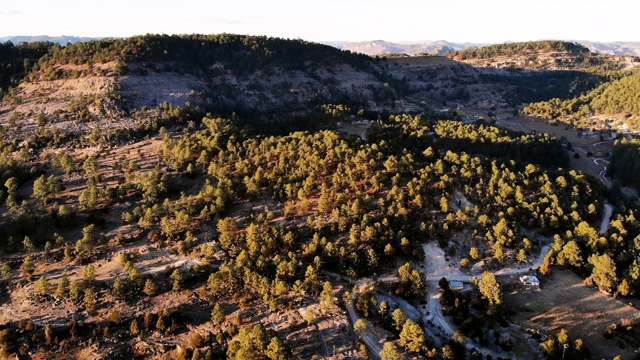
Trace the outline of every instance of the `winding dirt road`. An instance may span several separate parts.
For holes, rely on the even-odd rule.
[[[361,339],[365,344],[369,350],[371,359],[380,359],[379,353],[382,349],[381,341],[384,339],[380,339],[368,329],[366,329]],[[346,306],[349,317],[354,325],[360,318],[353,306],[353,302],[348,302]]]
[[[437,282],[443,277],[451,281],[471,282],[472,276],[461,273],[457,268],[451,268],[440,264],[443,259],[442,249],[427,244],[424,246],[430,246],[425,262],[427,286],[428,292],[426,298],[427,302],[426,311],[419,309],[425,323],[430,322],[448,337],[452,337],[457,328],[444,316],[440,302],[441,294]],[[496,275],[502,276],[516,274],[528,273],[531,269],[539,267],[543,262],[546,255],[551,248],[545,245],[541,250],[539,255],[533,263],[528,266],[515,268],[506,268],[496,272]],[[379,359],[379,353],[385,340],[378,337],[370,331],[365,331],[362,340],[366,345],[374,359]],[[497,352],[482,347],[472,340],[468,339],[464,346],[469,350],[474,349],[485,356],[490,356],[494,358],[503,357],[509,358],[512,354]],[[360,317],[350,302],[346,307],[350,318],[354,324]],[[376,280],[380,282],[398,282],[398,277],[393,275],[385,275]],[[400,301],[394,301],[409,315],[416,315],[407,306]],[[373,279],[363,278],[355,282],[360,285],[373,282]],[[431,261],[438,264],[438,269],[433,268]],[[433,334],[433,330],[427,332]]]

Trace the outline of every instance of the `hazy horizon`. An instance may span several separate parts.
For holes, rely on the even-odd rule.
[[[141,0],[136,2],[116,0],[106,3],[91,3],[75,0],[61,0],[54,3],[41,0],[11,0],[0,5],[0,37],[13,36],[35,36],[122,37],[145,34],[231,33],[305,39],[316,42],[346,41],[353,42],[380,39],[391,42],[413,43],[443,39],[450,42],[493,43],[547,39],[569,40],[574,39],[601,42],[625,42],[640,41],[635,26],[635,15],[640,9],[640,3],[624,0],[614,0],[607,2],[560,1],[543,0],[532,2],[501,2],[497,0],[461,0],[456,2],[400,0],[391,4],[386,1],[329,0],[320,4],[306,1],[278,0],[267,3],[251,0],[228,2],[185,1],[176,6],[175,2]]]

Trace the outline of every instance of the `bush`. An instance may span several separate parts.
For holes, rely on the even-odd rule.
[[[6,356],[10,354],[15,350],[16,344],[16,340],[15,335],[11,329],[0,330],[0,355]]]

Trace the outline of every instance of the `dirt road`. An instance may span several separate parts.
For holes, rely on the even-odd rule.
[[[612,205],[608,203],[605,203],[605,210],[600,227],[600,234],[604,234],[607,232],[609,224],[613,209]]]
[[[424,267],[428,288],[426,310],[417,309],[421,314],[425,324],[432,323],[450,339],[456,330],[455,326],[444,316],[440,302],[441,294],[437,282],[443,277],[450,281],[471,282],[473,276],[462,273],[458,268],[445,265],[444,252],[434,243],[429,243],[425,245],[425,260]],[[533,269],[540,267],[550,249],[550,246],[544,246],[533,263],[526,266],[501,269],[494,274],[500,276],[529,273]],[[371,353],[373,358],[378,359],[384,340],[375,335],[372,331],[366,331],[362,339]],[[472,340],[468,339],[464,346],[468,349],[475,349],[486,357],[490,356],[494,358],[504,357],[509,358],[509,354],[484,348]],[[360,318],[352,304],[347,304],[347,309],[350,319],[354,324]],[[416,308],[407,303],[403,305],[402,301],[394,301],[409,315],[415,315]],[[380,282],[398,282],[398,277],[393,275],[385,275],[376,279]],[[356,284],[361,285],[374,282],[372,279],[364,278],[357,280]],[[433,335],[435,329],[429,329],[428,334]],[[340,275],[329,273],[334,277]]]
[[[385,339],[380,339],[368,328],[363,335],[361,339],[365,344],[369,350],[371,359],[380,359],[379,353],[382,349],[381,341]],[[353,301],[346,304],[348,314],[352,323],[355,324],[360,318],[357,313],[353,306]]]
[[[424,316],[425,323],[431,322],[451,337],[456,330],[454,325],[444,316],[440,302],[440,292],[437,283],[443,277],[450,281],[470,282],[473,276],[463,274],[456,268],[449,272],[437,270],[433,267],[433,263],[442,263],[441,255],[442,249],[435,249],[431,245],[429,248],[430,252],[425,252],[425,267],[428,273],[426,279],[428,283],[427,306],[428,311]],[[543,262],[546,255],[550,251],[550,246],[544,246],[541,250],[539,255],[533,263],[528,266],[513,268],[507,268],[499,270],[495,274],[499,276],[527,273],[532,269],[539,267]],[[510,355],[502,352],[496,352],[483,347],[468,338],[464,345],[469,350],[473,348],[485,357],[491,356],[493,358],[505,357],[509,359]],[[449,268],[440,265],[440,269]],[[433,271],[428,272],[435,269],[435,276]]]

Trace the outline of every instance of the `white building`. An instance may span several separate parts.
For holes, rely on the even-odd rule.
[[[540,281],[539,280],[536,276],[532,275],[524,275],[519,278],[521,282],[525,285],[538,286],[540,285]]]

